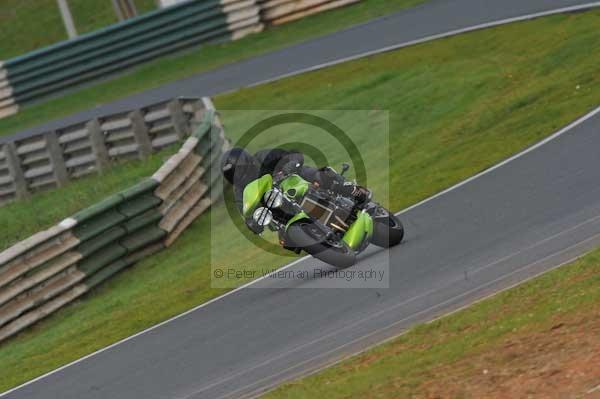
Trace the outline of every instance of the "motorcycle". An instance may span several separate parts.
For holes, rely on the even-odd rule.
[[[242,213],[246,221],[246,225],[256,234],[262,234],[266,228],[278,233],[279,243],[286,249],[299,253],[303,251],[324,262],[339,268],[347,268],[355,264],[357,255],[366,249],[370,243],[386,248],[400,244],[404,236],[404,228],[400,219],[370,198],[361,204],[354,199],[310,183],[292,170],[281,172],[274,176],[266,174],[246,185],[243,191],[243,206]],[[349,169],[349,164],[343,164],[341,176]]]

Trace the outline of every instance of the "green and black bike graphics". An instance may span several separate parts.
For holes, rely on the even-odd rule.
[[[371,243],[384,247],[400,244],[404,231],[401,221],[375,202],[359,205],[352,199],[321,188],[317,185],[313,185],[297,174],[292,174],[274,179],[272,175],[266,174],[246,185],[243,191],[242,214],[248,227],[256,234],[260,234],[267,228],[278,233],[280,243],[285,248],[299,253],[303,251],[327,263],[340,268],[350,267],[355,263],[357,254],[361,252]]]

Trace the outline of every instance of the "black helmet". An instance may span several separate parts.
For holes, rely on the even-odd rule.
[[[293,150],[287,150],[279,148],[275,148],[273,149],[264,149],[255,153],[254,156],[260,166],[260,174],[275,174],[281,170],[286,165],[291,163],[295,164],[297,168],[301,167],[304,163],[304,157],[299,151]]]
[[[232,185],[240,187],[244,187],[249,183],[259,177],[259,168],[258,163],[252,155],[242,148],[233,148],[222,155],[221,166],[221,170],[225,179]]]

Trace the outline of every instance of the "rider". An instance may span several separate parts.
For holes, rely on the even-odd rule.
[[[221,166],[224,177],[234,188],[236,204],[240,210],[242,206],[243,190],[247,184],[261,176],[268,174],[276,177],[280,174],[296,173],[306,180],[322,188],[329,189],[341,195],[354,198],[359,206],[368,202],[371,198],[371,191],[346,180],[332,168],[328,166],[317,168],[304,165],[304,156],[298,151],[289,151],[282,149],[266,149],[259,151],[253,156],[242,148],[233,148],[223,155]]]

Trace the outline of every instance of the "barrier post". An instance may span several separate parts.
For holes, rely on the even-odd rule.
[[[102,133],[100,123],[96,117],[87,123],[86,126],[88,133],[98,172],[101,173],[109,166],[109,156],[107,148],[105,143],[103,131]]]
[[[29,192],[27,188],[27,183],[25,179],[24,175],[14,142],[9,142],[4,145],[4,153],[6,157],[7,164],[15,187],[15,193],[17,198],[25,198],[29,196]]]
[[[168,103],[168,108],[176,135],[179,140],[183,140],[190,132],[187,125],[186,120],[181,103],[177,98]]]
[[[55,131],[51,131],[44,134],[48,153],[50,161],[56,182],[58,187],[62,187],[68,183],[69,179],[62,150],[60,145]]]
[[[129,118],[131,119],[134,138],[138,146],[138,152],[140,159],[144,159],[148,157],[152,152],[152,145],[144,118],[140,110],[134,110],[129,114]]]

